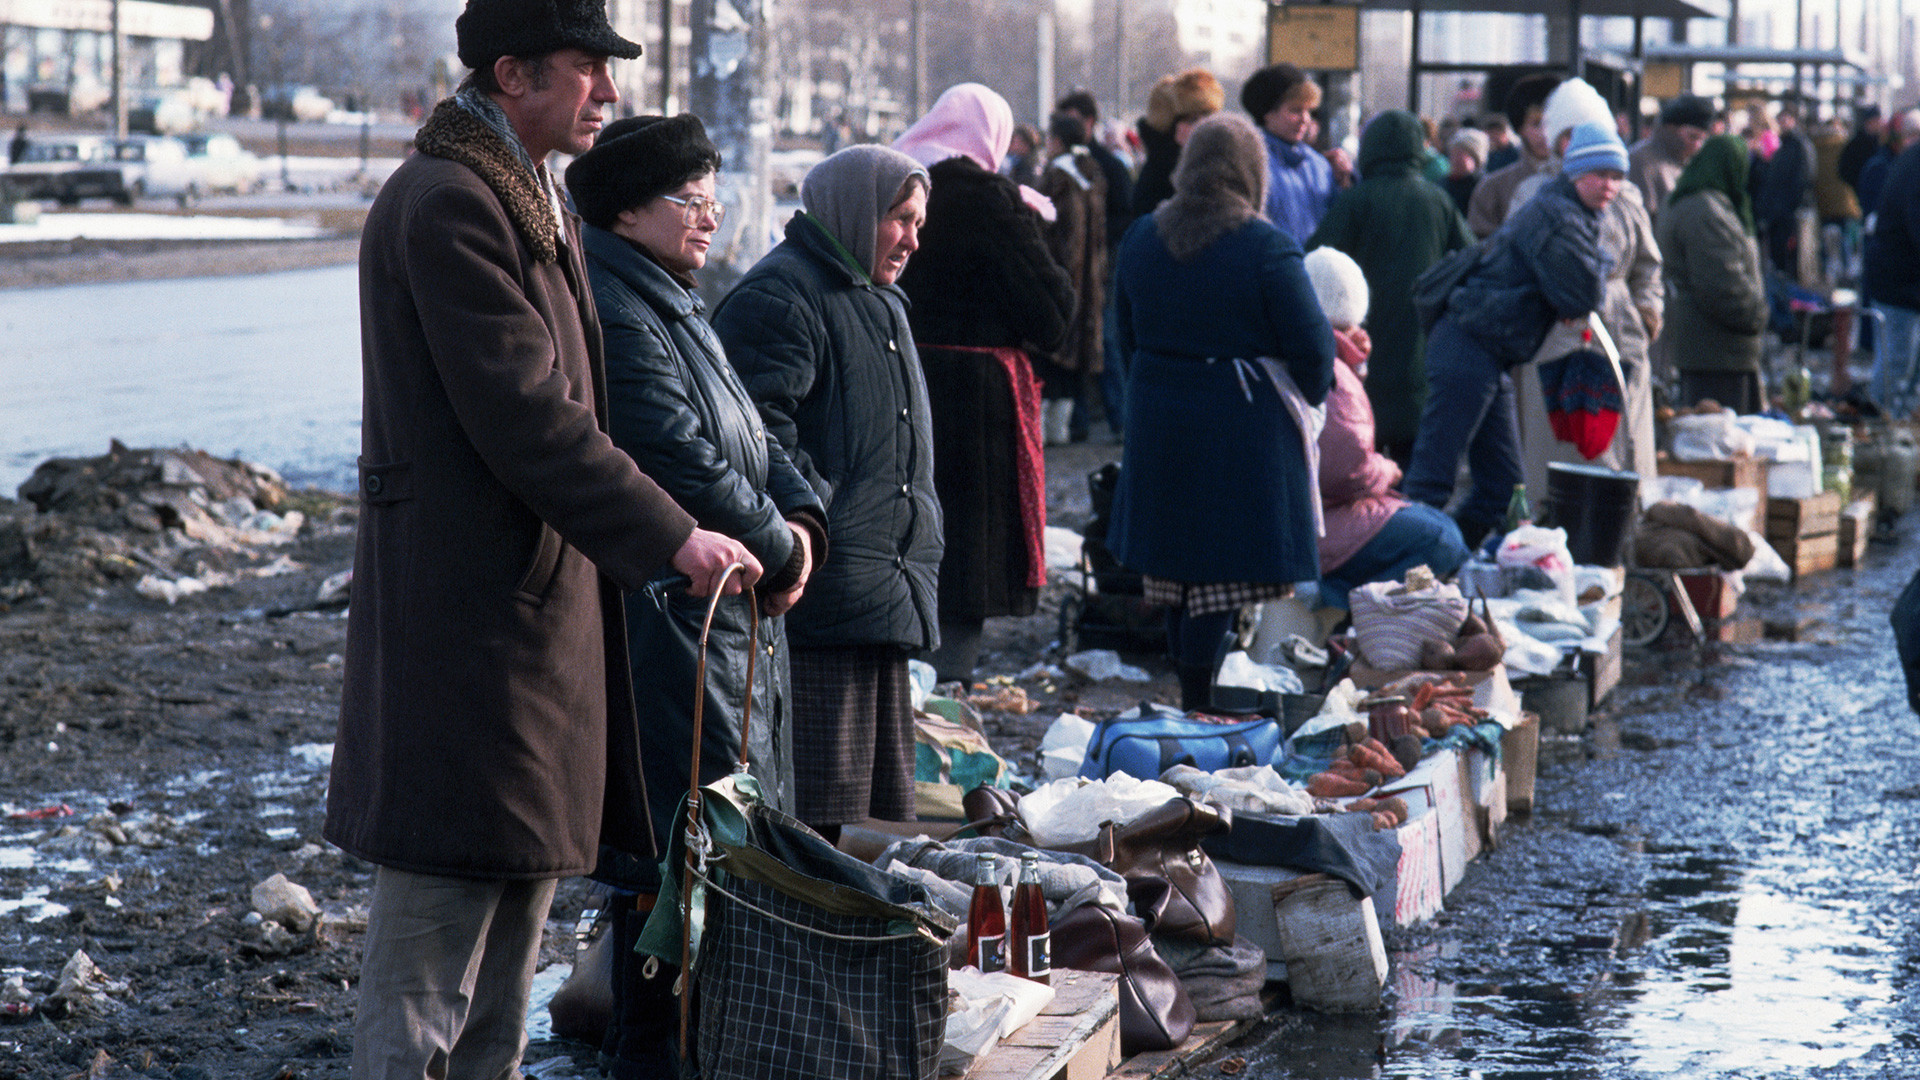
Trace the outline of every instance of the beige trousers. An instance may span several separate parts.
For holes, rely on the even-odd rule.
[[[353,1080],[517,1080],[526,1042],[525,1019],[542,936],[557,884],[554,880],[518,881],[468,879],[411,873],[383,867],[376,872],[362,967],[351,1073]]]

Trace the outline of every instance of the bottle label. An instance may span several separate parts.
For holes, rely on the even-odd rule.
[[[1004,971],[1006,967],[1005,935],[983,935],[975,938],[974,951],[974,959],[979,969],[984,973]]]
[[[1028,938],[1026,942],[1026,974],[1031,977],[1050,973],[1050,933],[1041,933]]]

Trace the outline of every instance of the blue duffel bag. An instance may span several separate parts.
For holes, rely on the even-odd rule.
[[[1097,725],[1078,775],[1099,780],[1119,772],[1143,780],[1156,779],[1172,766],[1184,764],[1209,772],[1235,767],[1270,764],[1285,739],[1279,721],[1263,716],[1240,719],[1191,716],[1166,706],[1146,703]]]

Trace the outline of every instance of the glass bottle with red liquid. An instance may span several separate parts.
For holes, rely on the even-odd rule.
[[[1022,854],[1020,876],[1013,894],[1009,925],[1009,956],[1008,969],[1011,973],[1042,984],[1050,984],[1050,935],[1046,904],[1041,884],[1038,853],[1030,851]]]
[[[996,857],[991,853],[981,853],[977,856],[973,895],[969,910],[966,964],[985,972],[1005,971],[1007,962],[1007,922],[999,888]]]

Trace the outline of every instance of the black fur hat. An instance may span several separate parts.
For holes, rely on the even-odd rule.
[[[641,46],[616,34],[607,19],[604,0],[469,0],[456,22],[457,53],[462,63],[473,69],[488,68],[502,56],[534,58],[565,48],[576,48],[590,54],[631,59],[641,56]]]
[[[653,115],[620,119],[604,127],[593,147],[573,161],[565,171],[567,186],[582,220],[601,229],[610,228],[620,212],[640,206],[698,177],[718,171],[723,161],[700,120],[690,113],[670,118]]]

